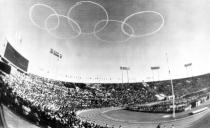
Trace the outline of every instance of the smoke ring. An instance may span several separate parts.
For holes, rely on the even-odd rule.
[[[70,19],[71,18],[70,13],[71,15],[72,10],[79,5],[81,5],[83,3],[90,3],[98,6],[105,12],[106,18],[105,20],[108,21],[109,20],[109,16],[107,10],[101,5],[95,2],[91,1],[78,1],[80,2],[76,2],[76,4],[71,7],[70,8],[67,13],[67,15]],[[100,32],[100,31],[104,29],[102,28],[105,28],[108,22],[103,26],[103,27],[96,31],[94,30],[91,32],[81,32],[81,34],[95,34],[95,32]]]
[[[124,34],[129,35],[135,38],[149,36],[154,34],[161,30],[164,25],[165,21],[163,15],[161,13],[154,11],[139,11],[141,12],[137,12],[130,15],[125,18],[121,26],[121,28]],[[150,32],[143,34],[138,34],[138,35],[134,33],[135,34],[130,34],[125,31],[124,28],[125,23],[134,16],[136,15],[143,14],[144,13],[153,13],[159,15],[162,21],[162,22],[158,28],[151,32]]]
[[[99,40],[103,42],[110,43],[122,43],[127,41],[133,36],[131,36],[134,32],[134,30],[132,26],[126,23],[123,24],[126,25],[127,25],[132,32],[133,33],[128,35],[126,34],[123,32],[123,35],[124,33],[127,37],[128,36],[128,38],[124,40],[118,41],[111,41],[103,39],[96,34],[99,32],[95,32],[96,27],[102,22],[105,22],[106,21],[106,24],[109,24],[107,23],[111,21],[112,22],[117,22],[121,24],[121,26],[120,24],[121,27],[123,22],[118,20],[99,20],[101,21],[98,21],[94,27],[94,36]],[[106,27],[102,28],[105,29],[105,28]]]
[[[64,15],[54,14],[52,14],[48,16],[45,21],[45,27],[48,33],[53,36],[60,39],[74,39],[81,35],[81,29],[78,23],[72,19]],[[52,29],[49,29],[47,26],[49,18],[53,16],[57,16],[59,20],[60,18],[61,17],[66,18],[66,19],[71,21],[72,22],[77,26],[78,30],[79,31],[76,31],[78,34],[74,36],[65,38],[63,37],[58,36],[54,34],[50,31],[52,31]],[[72,25],[71,23],[72,30],[73,29],[75,31]],[[58,29],[58,26],[57,27]]]
[[[29,19],[31,20],[32,24],[39,28],[40,29],[46,30],[45,26],[43,27],[37,23],[36,23],[32,17],[32,12],[33,12],[35,7],[40,6],[41,6],[45,7],[49,9],[54,13],[52,14],[57,14],[58,16],[58,14],[55,9],[48,5],[44,4],[35,4],[31,6],[29,10]],[[59,21],[60,23],[59,19],[58,17],[58,22],[56,26],[49,29],[56,29],[59,25]],[[47,16],[44,21],[42,22],[45,22],[47,18]]]

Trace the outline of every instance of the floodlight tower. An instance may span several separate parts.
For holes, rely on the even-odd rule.
[[[123,67],[121,65],[120,69],[121,71],[121,75],[122,85],[123,83]]]
[[[184,65],[186,69],[186,72],[188,72],[188,67],[190,67],[191,71],[191,76],[193,77],[192,64],[193,63],[188,63]]]
[[[120,69],[122,73],[122,85],[124,81],[123,80],[123,71],[126,71],[127,73],[127,83],[129,83],[129,72],[130,68],[129,67],[121,66],[120,65]]]
[[[165,56],[166,54],[166,59],[168,68],[168,72],[170,77],[171,86],[173,101],[172,100],[173,103],[173,112],[172,117],[175,118],[175,97],[174,92],[173,81],[171,75],[170,67],[169,66],[168,55],[166,52]]]
[[[153,83],[154,81],[154,72],[151,66],[152,75]]]
[[[128,73],[130,69],[129,67],[126,67],[127,77],[127,81],[129,84],[129,73]]]
[[[57,69],[59,65],[60,64],[63,57],[63,55],[59,52],[52,48],[50,48],[49,53],[49,54],[51,57],[50,58],[52,59],[50,59],[52,62],[52,69],[50,70],[55,69],[54,72],[54,77],[56,77],[57,79],[58,74],[57,70],[58,71]]]
[[[186,68],[187,76],[188,78],[188,67],[192,68],[191,69],[191,74],[192,82],[193,84],[193,74],[192,67],[192,63],[187,63],[183,66]]]
[[[159,71],[160,67],[158,66],[152,66],[151,69],[153,76],[153,83],[154,81],[154,70],[157,70],[158,72],[158,82],[159,80]]]
[[[192,72],[192,63],[187,63],[183,66],[186,68],[187,77],[188,75],[188,67],[191,67],[191,74]],[[193,75],[192,74],[192,76],[193,76]]]

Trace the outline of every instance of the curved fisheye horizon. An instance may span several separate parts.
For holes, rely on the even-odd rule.
[[[118,0],[114,1],[108,0],[95,0],[89,1],[63,0],[59,1],[35,0],[26,1],[10,0],[3,0],[1,3],[1,12],[7,13],[0,13],[1,23],[0,35],[3,41],[8,40],[14,48],[29,60],[28,72],[49,78],[66,81],[93,83],[111,83],[152,81],[167,80],[171,77],[174,79],[194,76],[209,73],[210,54],[208,49],[209,43],[209,27],[208,2],[203,0],[191,3],[185,0],[180,0],[175,2],[151,0],[130,0]],[[50,54],[51,48],[63,56],[59,58],[54,55]],[[121,67],[128,67],[130,70],[121,70]],[[185,64],[192,64],[186,67]]]
[[[197,1],[181,0],[172,1],[166,0],[0,0],[0,128],[206,128],[210,126],[210,36],[210,1],[204,0]]]

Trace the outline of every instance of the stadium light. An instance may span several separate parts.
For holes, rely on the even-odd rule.
[[[152,66],[151,69],[153,76],[153,83],[154,81],[154,70],[158,70],[158,82],[159,80],[159,71],[160,67],[158,66]]]
[[[169,73],[168,71],[170,77],[171,87],[172,92],[173,104],[173,112],[172,117],[175,118],[175,97],[174,92],[173,81],[171,75],[169,64],[168,60],[168,56],[166,52],[165,56],[166,54],[166,58],[168,69]]]
[[[52,65],[52,69],[56,69],[54,71],[54,77],[58,78],[57,77],[61,75],[58,75],[58,69],[57,68],[59,67],[59,63],[60,64],[63,57],[63,55],[59,52],[52,48],[50,48],[49,52],[51,56],[51,58],[50,56],[52,63],[51,61]],[[55,63],[55,59],[57,59],[57,60]]]
[[[129,84],[129,73],[127,72],[131,69],[129,67],[121,66],[120,65],[120,69],[122,72],[122,84],[123,82],[123,71],[126,71],[127,73],[127,81]]]
[[[187,77],[188,75],[188,67],[192,68],[191,69],[191,74],[193,78],[192,67],[192,63],[187,63],[185,64],[184,65],[185,69],[186,67]]]
[[[187,63],[183,66],[186,68],[187,78],[188,76],[188,67],[192,68],[191,69],[191,80],[192,80],[191,84],[193,85],[193,74],[192,67],[192,63]]]
[[[121,75],[122,79],[121,77],[122,83],[123,85],[123,69],[120,67],[121,73]]]

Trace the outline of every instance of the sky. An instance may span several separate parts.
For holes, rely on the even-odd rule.
[[[1,44],[7,38],[14,47],[25,57],[29,60],[28,72],[51,78],[67,81],[80,82],[122,82],[122,77],[124,82],[135,82],[171,79],[187,77],[203,74],[210,72],[210,51],[209,53],[210,41],[210,23],[210,1],[204,0],[195,1],[183,0],[170,1],[166,0],[94,0],[87,2],[80,2],[77,0],[0,0],[0,34]],[[54,56],[49,53],[51,47],[63,55],[62,59],[59,60]],[[120,71],[120,66],[130,67],[127,78],[127,71]],[[159,66],[160,70],[151,71],[151,66]],[[192,66],[187,69],[183,65],[187,63],[192,63]],[[123,32],[121,27],[122,23],[124,23]],[[167,73],[170,68],[171,74]],[[22,42],[18,41],[21,37]],[[58,19],[57,14],[59,15],[59,21]]]

